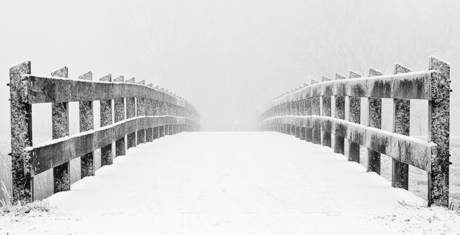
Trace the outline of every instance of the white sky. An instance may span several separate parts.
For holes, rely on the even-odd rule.
[[[454,47],[426,49],[427,31],[438,32],[436,28],[449,27],[445,31],[454,32],[458,24],[441,25],[445,20],[438,17],[454,17],[460,5],[454,1],[376,1],[347,1],[255,0],[189,1],[170,0],[160,1],[54,1],[0,1],[0,76],[4,84],[8,82],[8,68],[24,60],[32,60],[32,74],[47,74],[64,66],[69,66],[70,78],[92,70],[94,80],[110,73],[115,77],[122,75],[158,85],[184,97],[196,106],[202,115],[202,129],[206,131],[256,130],[258,110],[276,95],[309,82],[310,77],[319,79],[321,75],[333,76],[336,71],[346,75],[350,69],[362,72],[369,64],[390,73],[393,62],[401,62],[417,70],[426,69],[428,56],[433,53],[453,63],[459,61],[452,51],[458,49],[458,42]],[[0,116],[1,130],[9,130],[8,87],[0,84],[0,108],[6,112]],[[399,51],[401,55],[387,53],[395,42],[401,44],[392,51]],[[366,63],[344,60],[339,57],[367,59]],[[440,34],[431,36],[435,48]],[[404,24],[396,25],[396,20],[406,20]],[[369,59],[370,55],[385,59]],[[45,117],[39,112],[34,118]],[[408,47],[405,43],[407,38],[411,39]],[[354,14],[359,14],[358,19],[352,19]],[[313,50],[318,53],[311,58]],[[401,31],[402,26],[410,30]],[[451,21],[458,22],[458,16]],[[380,51],[371,49],[378,46]],[[342,45],[348,46],[344,52]]]

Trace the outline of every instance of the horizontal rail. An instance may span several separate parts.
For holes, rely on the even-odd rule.
[[[32,166],[33,168],[32,175],[36,175],[76,158],[92,152],[105,146],[125,136],[138,130],[163,126],[168,125],[175,125],[190,124],[199,125],[192,120],[187,118],[181,117],[166,116],[162,117],[147,117],[137,117],[125,120],[112,125],[97,129],[80,133],[69,137],[65,137],[46,142],[35,146],[26,148],[26,152],[32,153]]]
[[[343,120],[330,117],[320,116],[279,116],[264,120],[261,125],[272,124],[288,124],[308,128],[312,128],[318,123],[324,131],[343,137],[353,142],[368,148],[373,151],[381,153],[402,162],[426,171],[431,173],[431,156],[436,153],[436,144],[423,141],[416,138],[390,132],[349,122]]]
[[[388,75],[372,77],[368,77],[353,79],[343,79],[323,82],[310,85],[290,94],[287,94],[274,100],[268,104],[265,108],[266,109],[285,103],[321,96],[341,96],[362,97],[383,98],[414,99],[431,100],[431,93],[430,89],[431,79],[436,71],[422,71],[420,72],[415,72],[392,75]]]
[[[169,94],[144,85],[131,83],[119,82],[90,81],[86,80],[47,76],[23,75],[23,81],[28,81],[28,85],[26,93],[26,100],[29,104],[46,103],[76,102],[83,101],[106,100],[121,98],[127,98],[131,97],[144,98],[162,101],[177,105],[194,111],[193,106],[184,100],[173,96]]]

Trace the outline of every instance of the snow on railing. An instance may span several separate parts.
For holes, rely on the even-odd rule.
[[[126,148],[134,147],[138,144],[152,141],[165,135],[170,135],[185,131],[200,131],[200,116],[197,110],[192,105],[182,98],[169,92],[141,81],[136,84],[134,78],[125,81],[123,76],[113,79],[110,74],[97,81],[92,81],[92,73],[88,72],[77,79],[68,78],[68,68],[65,67],[54,72],[49,76],[41,76],[31,75],[31,64],[29,60],[10,69],[11,124],[13,199],[27,202],[48,197],[54,193],[70,190],[71,178],[75,181],[87,176],[93,176],[95,172],[95,163],[100,158],[95,158],[94,151],[101,149],[100,166],[111,165],[114,157],[126,154]],[[53,140],[39,145],[32,145],[32,105],[39,103],[52,103],[52,134]],[[80,133],[69,137],[69,102],[79,102]],[[93,101],[100,100],[100,129],[94,129]],[[111,151],[114,145],[115,152]]]
[[[360,158],[360,145],[368,148],[368,171],[380,174],[380,153],[392,157],[392,187],[408,189],[408,179],[409,165],[425,170],[428,176],[428,205],[434,204],[448,207],[449,187],[449,155],[450,80],[450,65],[435,57],[430,57],[428,71],[412,72],[407,68],[399,64],[395,64],[394,75],[383,75],[377,70],[370,68],[368,77],[363,78],[355,72],[350,72],[349,80],[337,73],[333,82],[324,76],[321,83],[312,79],[310,86],[305,85],[276,98],[266,105],[260,117],[260,129],[264,131],[276,131],[293,135],[303,140],[332,147],[336,153],[345,154],[345,145],[348,145],[348,160],[358,162]],[[428,100],[429,137],[428,143],[409,136],[410,118],[410,99]],[[393,99],[393,112],[388,114],[393,116],[393,132],[381,130],[382,114],[382,98],[388,98]],[[368,113],[367,123],[361,124],[361,101],[363,97],[368,99],[369,103],[364,113]],[[345,107],[349,110],[348,120],[345,120]],[[333,117],[331,111],[334,104],[335,112]],[[331,139],[332,134],[335,139],[333,147]],[[331,102],[331,96],[335,96],[335,102]],[[344,101],[348,96],[348,102]]]

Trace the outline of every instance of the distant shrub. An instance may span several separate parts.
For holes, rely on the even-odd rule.
[[[32,211],[46,212],[50,211],[51,208],[48,200],[36,201],[29,203],[28,203],[21,205],[21,203],[19,200],[15,205],[13,202],[11,194],[7,191],[5,184],[4,184],[2,180],[2,192],[5,198],[0,201],[0,215],[11,214],[16,215],[14,216],[23,215],[29,213]]]

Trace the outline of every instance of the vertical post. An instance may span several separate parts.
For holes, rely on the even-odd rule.
[[[394,99],[393,106],[393,132],[399,134],[410,136],[410,100]],[[409,168],[408,164],[399,161],[393,158],[392,161],[392,187],[398,188],[402,188],[408,190],[409,176]],[[395,64],[394,73],[395,74],[412,72],[404,66],[399,64]]]
[[[312,132],[312,142],[315,144],[321,144],[321,125],[319,121],[317,120],[315,121],[314,122],[312,118],[313,131]],[[320,97],[312,97],[311,102],[312,116],[320,116]],[[312,79],[311,82],[312,85],[318,83],[317,81]]]
[[[112,119],[112,100],[101,100],[100,103],[100,126],[102,127],[106,126],[111,125],[113,124]],[[108,144],[108,145],[101,148],[101,166],[110,165],[113,163],[112,143]],[[111,74],[109,74],[99,79],[100,81],[111,82],[112,82],[112,78]]]
[[[306,124],[306,135],[305,140],[308,142],[313,142],[312,133],[313,133],[313,129],[310,122],[307,121]],[[307,96],[305,104],[306,115],[310,117],[312,116],[312,100],[313,99],[309,98],[309,93],[308,95],[307,93],[306,98]],[[310,118],[309,120],[311,120]]]
[[[331,115],[331,97],[329,96],[323,97],[325,96],[321,96],[322,102],[322,111],[321,116],[325,116],[330,117]],[[324,146],[331,147],[331,133],[326,131],[327,130],[322,130],[322,145]],[[330,81],[330,79],[324,76],[322,78],[322,82]]]
[[[145,116],[146,111],[145,106],[145,99],[141,97],[137,98],[137,116]],[[137,130],[137,142],[138,144],[145,143],[145,129],[141,129]],[[139,85],[145,85],[145,80],[142,80],[137,83]]]
[[[115,123],[125,120],[125,98],[118,98],[114,100],[114,112]],[[126,154],[126,147],[125,136],[124,136],[115,141],[115,157],[121,156]],[[120,76],[120,77],[114,79],[113,81],[123,83],[124,81],[124,76]]]
[[[368,99],[369,103],[368,110],[369,108],[368,122],[368,126],[376,128],[381,129],[381,103],[382,103],[380,98],[370,98]],[[368,162],[367,171],[370,172],[375,172],[380,175],[380,153],[368,149]],[[382,73],[372,68],[369,68],[369,77],[377,76],[381,76],[383,74]]]
[[[69,117],[68,102],[64,102],[60,103],[52,103],[52,138],[55,139],[61,138],[69,135]],[[54,188],[54,194],[62,191],[66,191],[70,190],[70,164],[71,163],[67,162],[53,168]],[[68,78],[68,68],[64,67],[51,73],[51,76],[59,77]]]
[[[136,115],[136,106],[135,97],[127,97],[126,100],[126,117],[127,119],[134,118]],[[136,146],[136,132],[132,132],[134,133],[129,133],[127,136],[127,147],[128,149]],[[134,77],[130,79],[125,81],[127,83],[135,83],[135,79]]]
[[[361,117],[361,98],[359,97],[349,97],[349,120],[350,122],[360,124],[361,122],[360,115]],[[353,161],[359,163],[360,161],[360,145],[357,143],[353,142],[350,140],[347,141],[349,147],[348,156],[348,161]],[[350,71],[349,79],[359,78],[362,76],[361,75],[352,71]]]
[[[434,142],[437,146],[437,153],[432,153],[431,166],[431,173],[428,173],[428,205],[435,204],[435,205],[447,207],[449,204],[449,165],[451,164],[449,160],[450,154],[449,152],[450,142],[449,138],[450,134],[450,76],[450,65],[436,57],[432,56],[429,59],[429,70],[434,70],[437,72],[432,74],[431,81],[431,99],[429,102],[429,141]]]
[[[22,81],[22,75],[29,74],[31,73],[31,65],[30,61],[27,61],[10,68],[10,89],[11,135],[11,147],[12,151],[11,155],[12,159],[12,186],[13,190],[12,194],[14,202],[30,202],[34,200],[33,189],[33,179],[32,158],[30,153],[23,151],[26,147],[32,146],[32,105],[28,103],[27,92],[28,86],[27,82]]]
[[[341,96],[336,96],[335,99],[335,118],[343,120],[345,119],[345,97]],[[334,152],[337,153],[344,154],[344,137],[339,135],[335,134],[334,139],[335,137],[334,146]],[[339,74],[336,74],[335,79],[336,80],[340,80],[345,79],[345,77]]]
[[[90,131],[89,130],[94,130],[93,101],[80,101],[79,104],[79,108],[80,116],[79,118],[80,132]],[[94,153],[92,152],[81,156],[81,177],[83,178],[89,176],[95,176]],[[82,80],[92,81],[92,72],[88,72],[78,77],[78,78]]]
[[[151,117],[154,116],[153,105],[152,99],[146,99],[145,106],[146,104],[146,116],[147,116]],[[153,135],[153,126],[152,128],[151,126],[146,129],[146,142],[152,142],[154,138]],[[153,89],[153,85],[151,83],[146,86]]]

